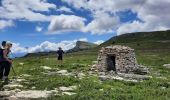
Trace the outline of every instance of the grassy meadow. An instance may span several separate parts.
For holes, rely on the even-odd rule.
[[[23,90],[32,90],[32,86],[36,90],[52,90],[61,86],[77,86],[78,88],[72,92],[78,93],[70,96],[66,95],[57,95],[48,99],[55,100],[170,100],[170,70],[162,65],[166,64],[170,64],[170,36],[169,32],[161,32],[161,34],[158,32],[153,34],[136,34],[138,35],[131,34],[120,36],[116,38],[112,38],[100,46],[92,50],[83,51],[74,53],[66,54],[64,56],[64,66],[60,68],[57,64],[57,59],[56,55],[38,56],[33,57],[17,58],[14,61],[14,68],[18,76],[25,74],[31,75],[31,77],[26,77],[27,82],[20,83],[24,86]],[[149,75],[153,77],[148,80],[141,82],[133,83],[135,82],[127,82],[114,80],[110,80],[101,82],[96,75],[89,75],[90,64],[92,66],[92,62],[97,60],[97,51],[103,46],[111,45],[112,44],[126,45],[135,49],[137,59],[138,63],[144,65],[148,67],[150,71]],[[42,73],[48,71],[43,69],[39,66],[47,66],[52,68],[51,71],[66,70],[70,72],[77,72],[77,73],[81,72],[87,75],[82,79],[76,78],[72,76],[51,75],[51,76]],[[14,75],[11,70],[10,78],[12,78]],[[19,63],[24,63],[23,65]]]
[[[31,87],[37,87],[34,89],[39,90],[51,90],[58,87],[63,86],[71,86],[75,85],[79,87],[73,92],[78,93],[75,95],[69,96],[65,95],[61,96],[56,96],[49,99],[56,100],[168,100],[170,97],[170,69],[168,69],[162,66],[162,65],[170,62],[170,53],[166,52],[159,53],[149,52],[145,53],[147,52],[136,51],[138,63],[149,67],[150,71],[150,75],[154,77],[152,79],[141,82],[136,83],[130,82],[126,82],[114,80],[112,80],[101,82],[100,81],[97,76],[92,76],[88,75],[89,65],[91,65],[93,60],[94,61],[95,61],[97,57],[97,53],[91,53],[83,52],[70,54],[66,54],[64,58],[64,66],[62,67],[58,67],[57,62],[55,55],[44,56],[40,57],[35,57],[21,58],[15,59],[14,66],[17,75],[28,74],[32,76],[26,79],[30,82],[28,83],[22,83],[20,84],[24,85],[24,89],[27,90],[31,89]],[[48,66],[54,69],[52,71],[65,69],[71,72],[82,72],[86,74],[86,77],[82,79],[75,78],[70,76],[60,76],[58,75],[50,76],[42,74],[42,72],[46,72],[47,71],[39,67],[42,66]],[[13,75],[12,70],[11,72],[11,78]],[[19,63],[24,63],[24,65],[20,65]],[[162,77],[164,78],[159,78]]]

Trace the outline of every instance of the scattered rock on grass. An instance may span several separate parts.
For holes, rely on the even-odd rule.
[[[170,68],[170,64],[164,64],[163,66],[167,68]]]
[[[22,66],[25,64],[21,62],[21,63],[18,64]]]
[[[56,72],[59,74],[63,74],[61,75],[66,74],[69,72],[66,70],[61,70]]]
[[[78,86],[72,86],[66,87],[62,86],[64,87],[59,87],[59,90],[62,91],[72,91],[78,88],[76,87]]]
[[[79,79],[83,79],[86,75],[83,73],[78,73],[78,75],[77,75]]]
[[[23,91],[19,92],[14,95],[10,96],[9,99],[18,100],[18,99],[21,100],[30,99],[28,100],[33,99],[46,99],[52,96],[52,92],[50,91],[40,91],[30,90],[28,91]]]
[[[19,88],[23,88],[23,85],[17,84],[10,84],[6,85],[2,88],[10,90],[13,89]]]
[[[53,68],[46,66],[40,66],[40,68],[43,68],[45,70],[51,70]]]
[[[69,95],[69,96],[77,94],[78,93],[70,92],[62,92],[62,95]]]

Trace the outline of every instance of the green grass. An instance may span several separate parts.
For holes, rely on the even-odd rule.
[[[58,87],[63,86],[70,86],[75,85],[79,87],[75,91],[76,95],[69,96],[63,95],[65,96],[56,96],[50,99],[55,100],[170,100],[170,69],[163,67],[163,64],[170,64],[170,40],[170,36],[169,31],[165,32],[155,32],[148,34],[149,33],[139,34],[135,34],[123,35],[116,38],[112,38],[97,48],[93,50],[88,50],[70,54],[66,54],[64,58],[64,67],[57,67],[57,59],[54,55],[35,57],[21,58],[15,59],[14,67],[18,75],[25,74],[33,75],[31,77],[26,78],[30,84],[22,83],[25,87],[26,90],[31,88],[31,87],[35,86],[37,90],[51,90]],[[107,46],[113,43],[123,45],[129,46],[135,49],[137,59],[138,63],[147,66],[150,70],[149,74],[153,77],[152,79],[137,83],[119,81],[115,80],[111,80],[105,81],[101,83],[99,79],[95,76],[88,76],[89,65],[92,65],[92,61],[96,61],[97,57],[97,51],[103,46]],[[82,72],[87,74],[85,78],[81,80],[77,78],[64,76],[57,76],[59,75],[52,76],[48,76],[41,73],[46,71],[39,67],[42,66],[48,66],[53,68],[64,69],[68,70],[70,72]],[[22,66],[18,64],[21,62],[25,64]],[[159,77],[163,77],[167,79],[157,78]],[[167,42],[159,42],[165,40]],[[11,77],[13,74],[11,71]]]
[[[39,67],[42,66],[48,66],[54,68],[62,69],[66,69],[71,72],[75,72],[75,71],[79,72],[81,71],[87,74],[89,67],[88,65],[92,64],[92,61],[95,61],[97,57],[96,53],[77,53],[69,54],[65,55],[64,63],[64,67],[58,67],[57,65],[57,61],[55,56],[47,56],[34,58],[34,57],[25,58],[21,58],[15,59],[14,66],[15,70],[18,75],[24,74],[28,74],[33,76],[31,77],[26,78],[29,82],[29,84],[23,83],[20,84],[24,85],[26,90],[31,89],[31,87],[35,86],[37,91],[38,90],[51,90],[58,87],[63,86],[70,86],[74,85],[79,86],[77,90],[73,91],[77,93],[76,95],[69,96],[63,95],[65,96],[56,96],[50,99],[59,100],[168,100],[170,97],[170,69],[168,69],[162,66],[163,64],[168,63],[170,62],[170,56],[166,53],[153,53],[151,52],[143,53],[139,50],[140,51],[136,51],[138,63],[141,64],[145,65],[149,67],[151,72],[150,75],[154,76],[153,77],[153,78],[149,80],[137,83],[119,81],[113,80],[106,81],[102,83],[101,84],[98,78],[94,76],[88,76],[85,78],[81,80],[77,78],[65,76],[50,76],[42,74],[41,72],[45,72],[46,71]],[[166,77],[167,79],[168,80],[159,79],[155,77],[159,77],[153,73],[158,72],[159,72],[161,77]],[[24,65],[19,65],[20,62],[24,63]],[[13,76],[13,74],[11,71],[11,76]],[[163,90],[162,87],[166,87]],[[101,92],[100,89],[104,89]]]

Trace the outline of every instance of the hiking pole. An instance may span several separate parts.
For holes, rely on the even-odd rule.
[[[14,66],[10,66],[12,67],[12,70],[15,76],[17,76],[17,75],[13,67]]]
[[[12,64],[11,63],[12,70],[14,74],[14,76],[18,76],[17,75],[14,69]],[[13,54],[14,53],[10,52],[10,58],[13,62],[12,57],[13,59]]]

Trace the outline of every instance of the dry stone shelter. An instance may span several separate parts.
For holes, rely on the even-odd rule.
[[[100,72],[104,72],[111,71],[111,70],[117,73],[133,73],[138,69],[138,65],[136,59],[134,49],[130,48],[131,47],[116,45],[112,45],[114,46],[103,47],[99,52],[98,58],[97,69]]]

